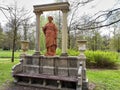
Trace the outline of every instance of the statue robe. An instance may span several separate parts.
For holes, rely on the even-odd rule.
[[[46,41],[46,45],[47,51],[46,56],[54,56],[56,52],[57,44],[57,31],[58,31],[54,23],[47,23],[43,29],[43,31],[45,35]]]

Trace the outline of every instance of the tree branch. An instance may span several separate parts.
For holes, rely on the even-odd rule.
[[[115,16],[117,11],[118,13],[120,9],[120,8],[116,8],[116,9],[104,11],[101,11],[94,16],[90,17],[91,18],[96,16],[98,17],[95,17],[97,18],[91,20],[84,24],[79,24],[82,22],[77,22],[81,20],[74,21],[74,23],[72,25],[74,29],[77,28],[75,29],[84,30],[88,30],[100,28],[109,26],[119,22],[120,21],[120,17],[119,19],[115,19],[111,22],[107,24],[107,23],[105,22],[110,19],[112,19],[109,17],[117,17]],[[102,21],[101,17],[105,17],[104,18]],[[102,14],[101,13],[100,15],[99,13],[104,12]],[[98,16],[96,15],[98,14],[99,14],[99,15]],[[105,23],[106,23],[106,24],[102,24]]]
[[[120,19],[117,20],[108,24],[102,25],[96,27],[84,28],[77,27],[78,30],[90,30],[94,29],[101,28],[113,25],[114,24],[120,22]]]

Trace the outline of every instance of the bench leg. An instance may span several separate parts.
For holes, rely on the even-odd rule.
[[[43,86],[46,86],[46,80],[43,80]]]
[[[83,89],[79,86],[78,85],[77,90],[81,90]]]
[[[78,77],[78,79],[77,90],[82,90],[82,77]]]
[[[29,84],[33,83],[32,82],[31,77],[29,80]]]
[[[58,85],[58,89],[60,90],[61,88],[61,81],[57,81]]]

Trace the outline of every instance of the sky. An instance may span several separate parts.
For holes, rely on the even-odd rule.
[[[94,1],[90,3],[83,7],[81,7],[79,15],[80,13],[81,17],[83,14],[90,14],[91,15],[99,11],[108,10],[106,9],[110,9],[115,5],[115,1],[117,0],[94,0]],[[54,0],[17,0],[17,1],[19,5],[19,7],[23,7],[22,6],[31,11],[31,12],[34,16],[33,9],[33,5],[37,5],[42,4],[52,3],[56,1]],[[9,5],[11,5],[12,4],[14,0],[0,0],[0,6]],[[1,22],[2,26],[5,25],[5,24],[7,21],[5,17],[1,11],[0,12],[0,24]]]
[[[17,0],[17,1],[19,5],[19,7],[25,7],[28,11],[29,9],[34,16],[33,9],[33,5],[45,4],[49,3],[53,3],[55,1],[53,0]],[[12,5],[14,2],[14,0],[0,0],[0,6],[8,5]],[[0,22],[3,26],[6,22],[6,19],[2,12],[0,10]]]

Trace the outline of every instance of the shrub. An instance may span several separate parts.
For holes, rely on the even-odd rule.
[[[117,66],[118,56],[119,56],[118,53],[114,52],[110,52],[96,51],[86,51],[85,54],[87,58],[86,62],[88,67],[102,68],[113,68]]]
[[[116,52],[111,52],[97,51],[91,51],[87,50],[85,53],[87,60],[86,61],[87,67],[100,68],[113,68],[117,66],[118,58],[119,58],[119,54]],[[11,51],[4,51],[0,50],[0,58],[11,58]],[[70,49],[69,51],[68,49],[68,55],[71,56],[79,56],[80,52],[79,51]],[[19,56],[22,52],[23,51],[18,51],[16,52],[15,53],[15,58],[19,58]],[[61,55],[61,49],[58,48],[56,52],[57,55]],[[32,54],[35,52],[32,50],[30,50],[26,53]],[[40,53],[42,54],[45,54],[46,50],[44,50]]]
[[[61,51],[62,53],[61,49],[57,48],[56,53],[56,55],[61,55]]]
[[[77,56],[81,53],[79,51],[70,49],[68,51],[68,55],[73,56]]]
[[[107,52],[103,51],[91,51],[87,50],[85,53],[87,60],[86,61],[87,67],[92,68],[115,68],[117,66],[117,62],[119,57],[119,54],[116,52],[109,52],[105,51]],[[68,51],[68,55],[73,56],[77,56],[81,53],[79,51],[70,49]],[[57,50],[56,54],[59,55],[61,54],[61,49],[57,49]]]
[[[71,56],[77,56],[81,53],[79,51],[70,49],[68,51],[68,55]],[[62,51],[61,49],[57,48],[56,53],[56,55],[61,55]]]

